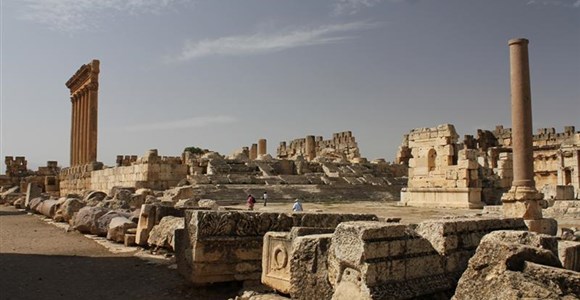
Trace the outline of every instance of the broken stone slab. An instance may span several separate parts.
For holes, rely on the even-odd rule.
[[[328,282],[327,271],[327,255],[334,228],[313,228],[295,227],[289,232],[267,232],[264,238],[262,265],[262,283],[282,293],[290,295],[292,299],[329,299],[332,295],[332,287]]]
[[[170,200],[174,203],[182,199],[189,199],[194,197],[195,195],[193,188],[190,186],[184,186],[182,187],[177,187],[165,191],[163,197],[165,199]]]
[[[190,208],[188,209],[193,209],[198,207],[197,201],[194,199],[181,199],[179,200],[178,200],[174,207],[178,209],[185,209]]]
[[[65,199],[59,207],[54,216],[54,220],[58,222],[69,222],[73,218],[74,214],[78,212],[81,208],[85,206],[85,203],[80,200],[76,198],[63,198]]]
[[[108,209],[100,207],[85,206],[78,211],[75,215],[73,223],[73,228],[77,230],[82,233],[87,234],[92,232],[96,232],[97,222],[98,219],[109,211]]]
[[[96,235],[106,237],[110,228],[110,223],[114,218],[118,217],[122,217],[127,219],[131,218],[131,213],[126,212],[122,211],[111,210],[106,213],[97,219],[94,229],[91,233]]]
[[[118,243],[124,243],[125,239],[125,235],[128,229],[137,227],[137,224],[125,217],[115,217],[111,219],[108,227],[107,236],[106,234],[107,239],[114,241]]]
[[[149,237],[149,233],[155,224],[156,205],[144,204],[141,207],[139,219],[136,234],[136,244],[143,246],[146,245],[147,241]]]
[[[200,208],[204,208],[214,210],[218,210],[220,206],[219,206],[215,200],[207,199],[202,199],[198,201],[198,205]]]
[[[580,296],[580,273],[564,269],[551,248],[551,243],[546,244],[545,238],[549,237],[530,232],[518,231],[507,234],[501,231],[497,231],[484,236],[474,256],[470,259],[468,268],[463,274],[459,282],[453,299],[573,299]]]
[[[558,254],[561,262],[564,268],[568,269],[573,271],[580,272],[580,242],[572,241],[558,241]]]
[[[184,229],[184,218],[171,216],[167,216],[160,220],[159,224],[154,226],[151,231],[148,238],[147,243],[152,246],[155,246],[169,249],[173,251],[175,248],[174,236],[177,229]]]
[[[384,222],[345,222],[338,226],[332,238],[328,261],[329,270],[328,274],[330,283],[335,287],[332,299],[404,299],[418,297],[436,296],[452,289],[454,285],[453,278],[445,269],[445,258],[439,255],[427,239],[422,238],[408,226]]]
[[[35,198],[40,197],[42,192],[42,188],[38,185],[34,183],[28,183],[26,193],[25,203],[25,207],[30,210],[30,204],[31,200]]]
[[[83,198],[83,202],[87,203],[90,202],[96,201],[99,202],[103,200],[107,197],[107,194],[101,191],[91,191],[87,193],[86,194]]]

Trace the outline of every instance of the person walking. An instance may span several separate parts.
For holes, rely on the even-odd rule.
[[[263,197],[263,206],[267,206],[268,195],[266,191],[265,190],[262,199]]]
[[[297,198],[295,201],[294,206],[293,204],[292,210],[295,212],[299,212],[303,211],[303,208],[301,203],[299,199]]]
[[[254,209],[254,205],[256,202],[255,198],[250,194],[249,193],[247,200],[247,205],[249,210],[253,210]]]

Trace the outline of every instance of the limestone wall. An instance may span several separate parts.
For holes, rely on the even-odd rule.
[[[412,157],[408,160],[409,170],[408,188],[402,191],[401,201],[407,205],[443,207],[456,207],[477,208],[482,206],[481,199],[481,183],[479,179],[477,156],[477,151],[472,149],[462,149],[457,143],[458,136],[453,125],[446,124],[431,128],[423,128],[413,129],[405,139],[402,147],[409,147]],[[401,154],[400,158],[406,156]]]
[[[69,194],[77,194],[82,195],[83,192],[92,188],[91,183],[91,176],[93,171],[102,169],[103,166],[102,163],[93,162],[88,164],[75,166],[61,169],[59,176],[60,184],[59,183],[60,193],[63,196]]]
[[[177,185],[178,182],[187,177],[187,166],[177,163],[168,162],[161,160],[157,162],[136,164],[128,166],[109,168],[93,172],[90,181],[90,186],[92,190],[102,191],[107,193],[115,186],[143,188],[148,188],[156,190],[163,190]]]

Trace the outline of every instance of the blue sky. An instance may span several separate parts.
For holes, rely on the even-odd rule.
[[[493,129],[498,123],[510,128],[509,64],[508,39],[519,37],[529,38],[534,127],[554,127],[560,132],[566,124],[579,127],[580,103],[580,0],[267,0],[2,0],[1,155],[25,155],[32,166],[44,165],[47,160],[58,160],[60,165],[69,166],[70,100],[65,83],[80,66],[95,58],[101,61],[99,100],[99,128],[98,159],[110,165],[118,154],[142,154],[155,147],[163,155],[179,155],[187,145],[207,148],[226,154],[264,138],[268,139],[268,151],[274,155],[279,142],[312,134],[330,137],[333,132],[351,130],[356,137],[363,157],[393,160],[403,134],[416,127],[430,127],[445,123],[454,123],[460,135],[475,134],[477,128]]]

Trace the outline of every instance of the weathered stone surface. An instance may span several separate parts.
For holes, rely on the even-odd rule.
[[[40,196],[42,192],[42,188],[36,184],[34,183],[29,183],[27,187],[25,202],[25,206],[28,210],[30,208],[30,204],[31,200]]]
[[[156,205],[145,204],[141,206],[137,229],[136,232],[136,238],[135,243],[142,246],[146,244],[149,237],[149,233],[155,224]]]
[[[87,203],[90,202],[96,201],[98,202],[104,200],[107,196],[107,194],[103,192],[99,191],[91,191],[87,193],[83,199],[83,201]]]
[[[40,206],[42,202],[46,200],[47,199],[41,196],[39,197],[33,198],[29,200],[27,205],[25,204],[28,209],[32,211],[38,211],[38,209]]]
[[[25,200],[25,197],[21,197],[17,199],[13,202],[14,207],[18,209],[22,209],[25,208],[24,204]]]
[[[335,227],[341,222],[351,220],[377,220],[376,215],[352,214],[306,214],[267,213],[236,211],[185,210],[185,229],[176,238],[176,255],[179,272],[193,283],[199,284],[245,280],[259,280],[261,275],[261,268],[263,237],[268,231],[288,231],[293,227],[299,226],[306,227]]]
[[[191,208],[189,209],[197,208],[198,206],[197,201],[194,199],[181,199],[179,200],[178,200],[174,207],[178,209],[182,209]]]
[[[129,219],[131,217],[131,213],[120,211],[111,210],[106,213],[97,219],[94,229],[91,233],[100,236],[107,236],[109,229],[110,222],[115,218],[117,217],[121,217]]]
[[[108,209],[100,207],[93,207],[87,206],[80,209],[76,214],[74,218],[73,227],[77,230],[82,233],[87,233],[96,232],[97,224],[97,220],[102,216],[108,212]]]
[[[313,228],[295,227],[289,232],[268,232],[264,237],[262,265],[262,283],[282,293],[289,294],[292,299],[330,299],[333,291],[332,287],[329,283],[327,269],[327,256],[334,228]]]
[[[382,222],[345,222],[338,226],[332,239],[331,248],[328,261],[330,282],[334,287],[333,299],[403,299],[436,294],[452,289],[453,285],[452,277],[446,272],[444,258],[440,256],[426,239],[422,238],[408,226]]]
[[[125,217],[115,217],[111,219],[108,227],[107,236],[106,234],[107,239],[120,243],[123,243],[125,240],[125,234],[129,228],[137,228],[137,224]]]
[[[176,229],[184,229],[184,218],[170,216],[166,216],[161,220],[159,224],[154,226],[151,231],[148,238],[147,243],[150,245],[166,248],[173,250],[175,249],[175,245],[174,238]]]
[[[40,213],[46,216],[46,217],[53,218],[57,210],[59,204],[57,200],[53,199],[47,199],[43,201],[42,201],[36,208],[35,210]]]
[[[545,236],[529,232],[515,232],[509,233],[498,231],[486,235],[482,240],[474,256],[470,259],[468,268],[463,274],[458,285],[453,299],[563,299],[567,297],[573,299],[580,296],[580,273],[563,269],[561,263],[551,249],[551,242],[546,242]]]
[[[207,208],[213,210],[218,210],[219,208],[219,206],[215,200],[207,199],[201,199],[200,201],[199,199],[198,206],[201,208]]]
[[[190,186],[185,186],[181,187],[177,187],[169,190],[165,190],[163,198],[173,201],[174,203],[178,201],[177,200],[194,198],[193,197],[195,196],[193,188]]]
[[[580,272],[580,242],[570,241],[558,241],[558,254],[564,268],[568,269],[573,271]]]
[[[78,212],[81,208],[85,206],[85,203],[80,200],[76,198],[66,198],[62,203],[58,209],[55,214],[54,220],[60,222],[69,222],[73,218],[74,214]]]

